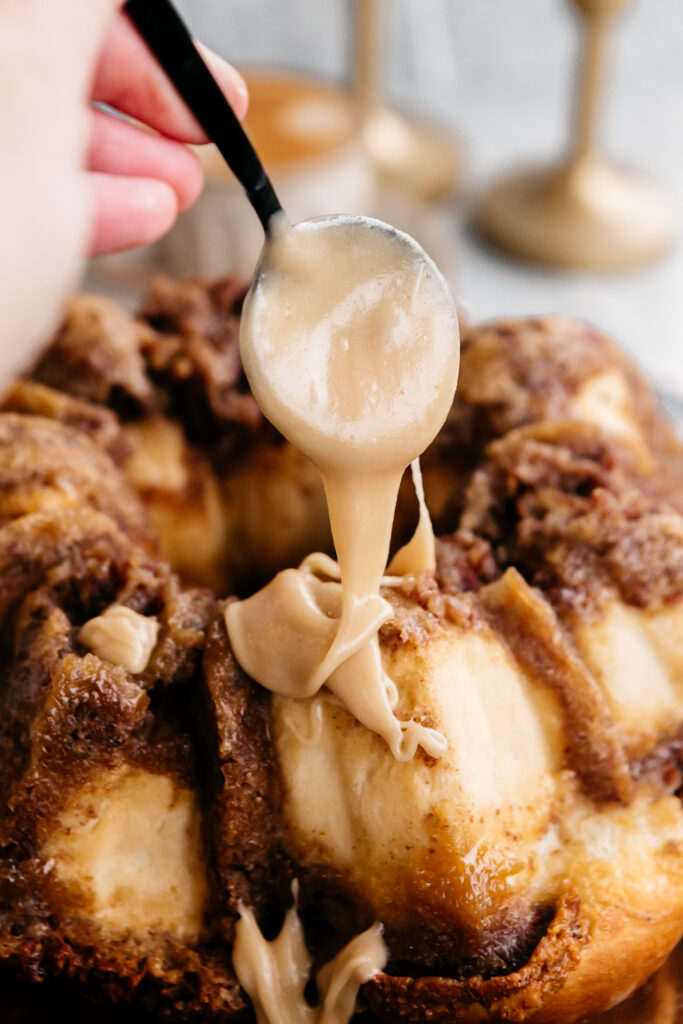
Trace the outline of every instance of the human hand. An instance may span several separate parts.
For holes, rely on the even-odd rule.
[[[149,242],[161,236],[171,227],[177,214],[189,206],[198,196],[202,183],[201,167],[194,154],[180,143],[206,143],[206,137],[126,17],[119,14],[112,24],[99,57],[92,89],[92,100],[112,106],[162,134],[154,134],[101,111],[92,111],[87,161],[95,212],[90,245],[92,253],[110,252]],[[238,72],[200,44],[199,48],[238,116],[243,118],[247,105],[246,85]]]
[[[69,290],[74,286],[88,254],[118,251],[155,240],[171,227],[177,214],[197,197],[202,181],[199,162],[182,143],[206,141],[201,130],[119,8],[120,0],[0,0],[0,384],[28,363],[56,321]],[[246,111],[247,93],[239,74],[215,55],[202,51],[239,117]],[[104,103],[156,130],[160,136],[93,107],[94,102]]]

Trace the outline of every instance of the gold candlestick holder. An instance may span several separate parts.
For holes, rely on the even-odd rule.
[[[627,0],[570,0],[580,13],[584,37],[583,59],[578,84],[573,145],[568,158],[558,166],[522,172],[503,179],[486,194],[476,214],[476,224],[491,243],[513,254],[536,263],[563,268],[606,272],[628,269],[653,260],[667,250],[673,239],[675,218],[671,201],[660,185],[615,166],[596,151],[596,129],[605,69],[606,45],[617,14]]]
[[[403,116],[384,102],[382,84],[384,26],[385,7],[383,0],[355,0],[355,17],[354,88],[367,153],[374,170],[381,179],[418,199],[429,201],[446,198],[454,193],[461,178],[461,157],[456,143],[447,132],[420,120]]]

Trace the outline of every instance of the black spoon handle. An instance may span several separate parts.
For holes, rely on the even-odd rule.
[[[216,145],[244,189],[266,232],[273,215],[282,212],[282,207],[262,164],[239,121],[195,46],[188,30],[170,0],[128,0],[124,9],[180,95],[208,136]]]

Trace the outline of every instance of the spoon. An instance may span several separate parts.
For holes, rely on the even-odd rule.
[[[403,471],[433,441],[451,406],[458,375],[459,355],[457,318],[448,286],[431,259],[413,239],[382,222],[365,217],[327,217],[290,226],[256,154],[169,0],[129,0],[127,11],[174,84],[242,184],[267,234],[253,281],[243,305],[240,328],[240,353],[246,375],[260,408],[280,432],[315,463],[322,476],[342,583],[341,609],[333,640],[308,679],[312,694],[363,647],[372,661],[368,692],[350,696],[361,705],[361,721],[389,721],[399,747],[403,728],[393,718],[392,705],[381,667],[377,631],[389,608],[378,592],[388,556],[395,503]],[[245,652],[264,641],[264,615],[253,629],[235,606],[226,624],[233,644],[246,638]],[[282,615],[271,607],[279,624],[272,632],[266,626],[267,666],[282,662]],[[301,624],[310,620],[311,600],[304,586]],[[297,633],[296,676],[300,675],[299,644],[306,650],[308,633]],[[321,638],[314,629],[308,640],[319,647]]]
[[[430,258],[413,239],[389,225],[367,217],[326,217],[290,226],[260,160],[169,0],[129,0],[125,8],[179,93],[239,179],[264,228],[267,238],[241,315],[240,350],[247,378],[259,405],[277,428],[319,467],[323,476],[342,577],[365,596],[376,591],[386,564],[395,499],[402,472],[428,446],[445,419],[455,391],[459,356],[457,321],[449,288]],[[365,544],[356,544],[353,539],[366,532]],[[352,491],[354,496],[352,513],[346,505]]]
[[[284,213],[280,202],[261,162],[239,121],[208,67],[200,55],[186,26],[170,0],[127,0],[124,10],[180,95],[209,138],[216,146],[242,186],[267,235],[273,216]]]
[[[246,133],[196,47],[188,29],[170,0],[127,0],[124,10],[178,92],[209,138],[214,143],[241,184],[264,229],[267,241],[273,234],[274,224],[289,226],[278,198],[265,170]],[[410,253],[416,281],[435,270],[430,259],[415,241],[389,225],[367,217],[356,216],[344,219],[358,240],[363,234],[384,232],[395,245]],[[269,249],[267,244],[258,260],[257,277],[264,278],[269,270]],[[339,217],[316,219],[316,230],[328,220],[331,228],[338,226]],[[310,222],[306,221],[296,227],[304,230]]]

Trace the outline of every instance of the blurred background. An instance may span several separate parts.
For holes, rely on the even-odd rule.
[[[458,301],[471,319],[553,312],[589,319],[628,346],[673,398],[683,398],[683,250],[678,209],[683,208],[683,5],[677,0],[582,0],[583,14],[567,0],[177,0],[194,33],[250,75],[253,98],[248,124],[292,219],[333,212],[375,213],[416,235],[452,282]],[[553,269],[544,258],[529,264],[482,241],[472,222],[491,183],[519,168],[559,164],[569,152],[581,59],[586,52],[591,8],[606,8],[594,70],[605,78],[595,97],[596,149],[612,162],[651,177],[662,189],[661,204],[650,217],[656,237],[646,256],[635,251],[630,270]],[[221,165],[207,156],[208,188],[197,209],[184,215],[168,241],[134,256],[106,258],[93,265],[88,284],[125,298],[138,296],[153,272],[196,273],[236,270],[249,276],[260,239],[256,220]],[[600,216],[618,190],[609,181],[589,186],[599,198]],[[630,210],[630,194],[620,198]]]

